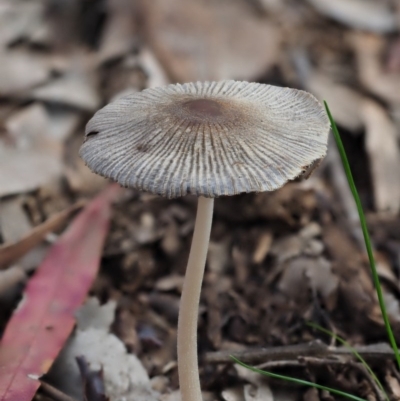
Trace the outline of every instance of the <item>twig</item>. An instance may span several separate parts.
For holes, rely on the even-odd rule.
[[[239,351],[222,351],[206,353],[203,357],[204,362],[209,363],[232,363],[231,355],[245,363],[259,363],[267,361],[274,361],[297,360],[299,356],[306,357],[312,357],[348,356],[353,359],[353,352],[345,347],[329,347],[319,341],[316,341],[308,343],[268,348],[259,348],[247,349]],[[381,343],[372,345],[353,347],[364,359],[394,359],[394,354],[390,347],[385,343]]]
[[[56,401],[78,401],[74,398],[73,398],[66,394],[49,384],[43,381],[37,376],[33,375],[29,375],[30,379],[37,380],[41,383],[41,387],[42,391]]]

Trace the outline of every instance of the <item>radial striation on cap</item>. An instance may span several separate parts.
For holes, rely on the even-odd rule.
[[[131,187],[172,198],[189,194],[210,197],[239,194],[243,192],[258,192],[275,190],[290,180],[295,178],[316,161],[325,156],[329,129],[329,121],[321,104],[311,95],[304,91],[261,84],[233,81],[178,84],[149,89],[117,100],[97,112],[87,125],[84,143],[79,152],[90,169],[127,187]]]

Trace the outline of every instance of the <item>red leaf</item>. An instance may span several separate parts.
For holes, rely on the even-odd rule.
[[[0,344],[0,401],[30,401],[40,385],[39,381],[28,378],[28,374],[41,375],[47,372],[66,341],[75,324],[74,313],[84,301],[98,271],[104,242],[108,231],[111,211],[111,202],[121,189],[115,185],[111,185],[88,205],[75,219],[57,243],[52,247],[44,261],[26,287],[23,299],[9,321]]]

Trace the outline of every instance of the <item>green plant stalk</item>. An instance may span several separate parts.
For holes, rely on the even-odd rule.
[[[357,208],[369,260],[374,285],[376,290],[381,311],[390,344],[393,349],[398,366],[400,369],[400,354],[390,325],[389,318],[387,313],[379,278],[376,267],[374,256],[365,218],[361,203],[353,178],[349,164],[341,138],[336,125],[326,101],[323,101],[329,118],[336,143],[340,154],[350,189],[353,195]]]
[[[365,360],[354,347],[344,339],[332,332],[312,322],[308,322],[307,325],[328,335],[332,337],[343,345],[350,350],[353,354],[362,364],[373,379],[385,397],[386,400],[389,401],[389,398],[385,391],[383,386],[380,381],[371,368]]]
[[[305,380],[293,378],[291,377],[273,373],[261,370],[243,363],[234,357],[230,356],[234,362],[254,372],[270,377],[287,381],[292,382],[297,384],[317,388],[315,389],[325,390],[330,392],[350,399],[356,401],[367,401],[364,399],[345,392],[331,388],[311,382]]]

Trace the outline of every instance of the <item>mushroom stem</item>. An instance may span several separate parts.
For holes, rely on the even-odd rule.
[[[199,197],[197,213],[193,237],[183,288],[180,304],[177,339],[178,368],[181,396],[181,401],[202,401],[198,367],[197,346],[197,332],[198,314],[200,295],[206,260],[212,222],[214,200],[211,198]]]

